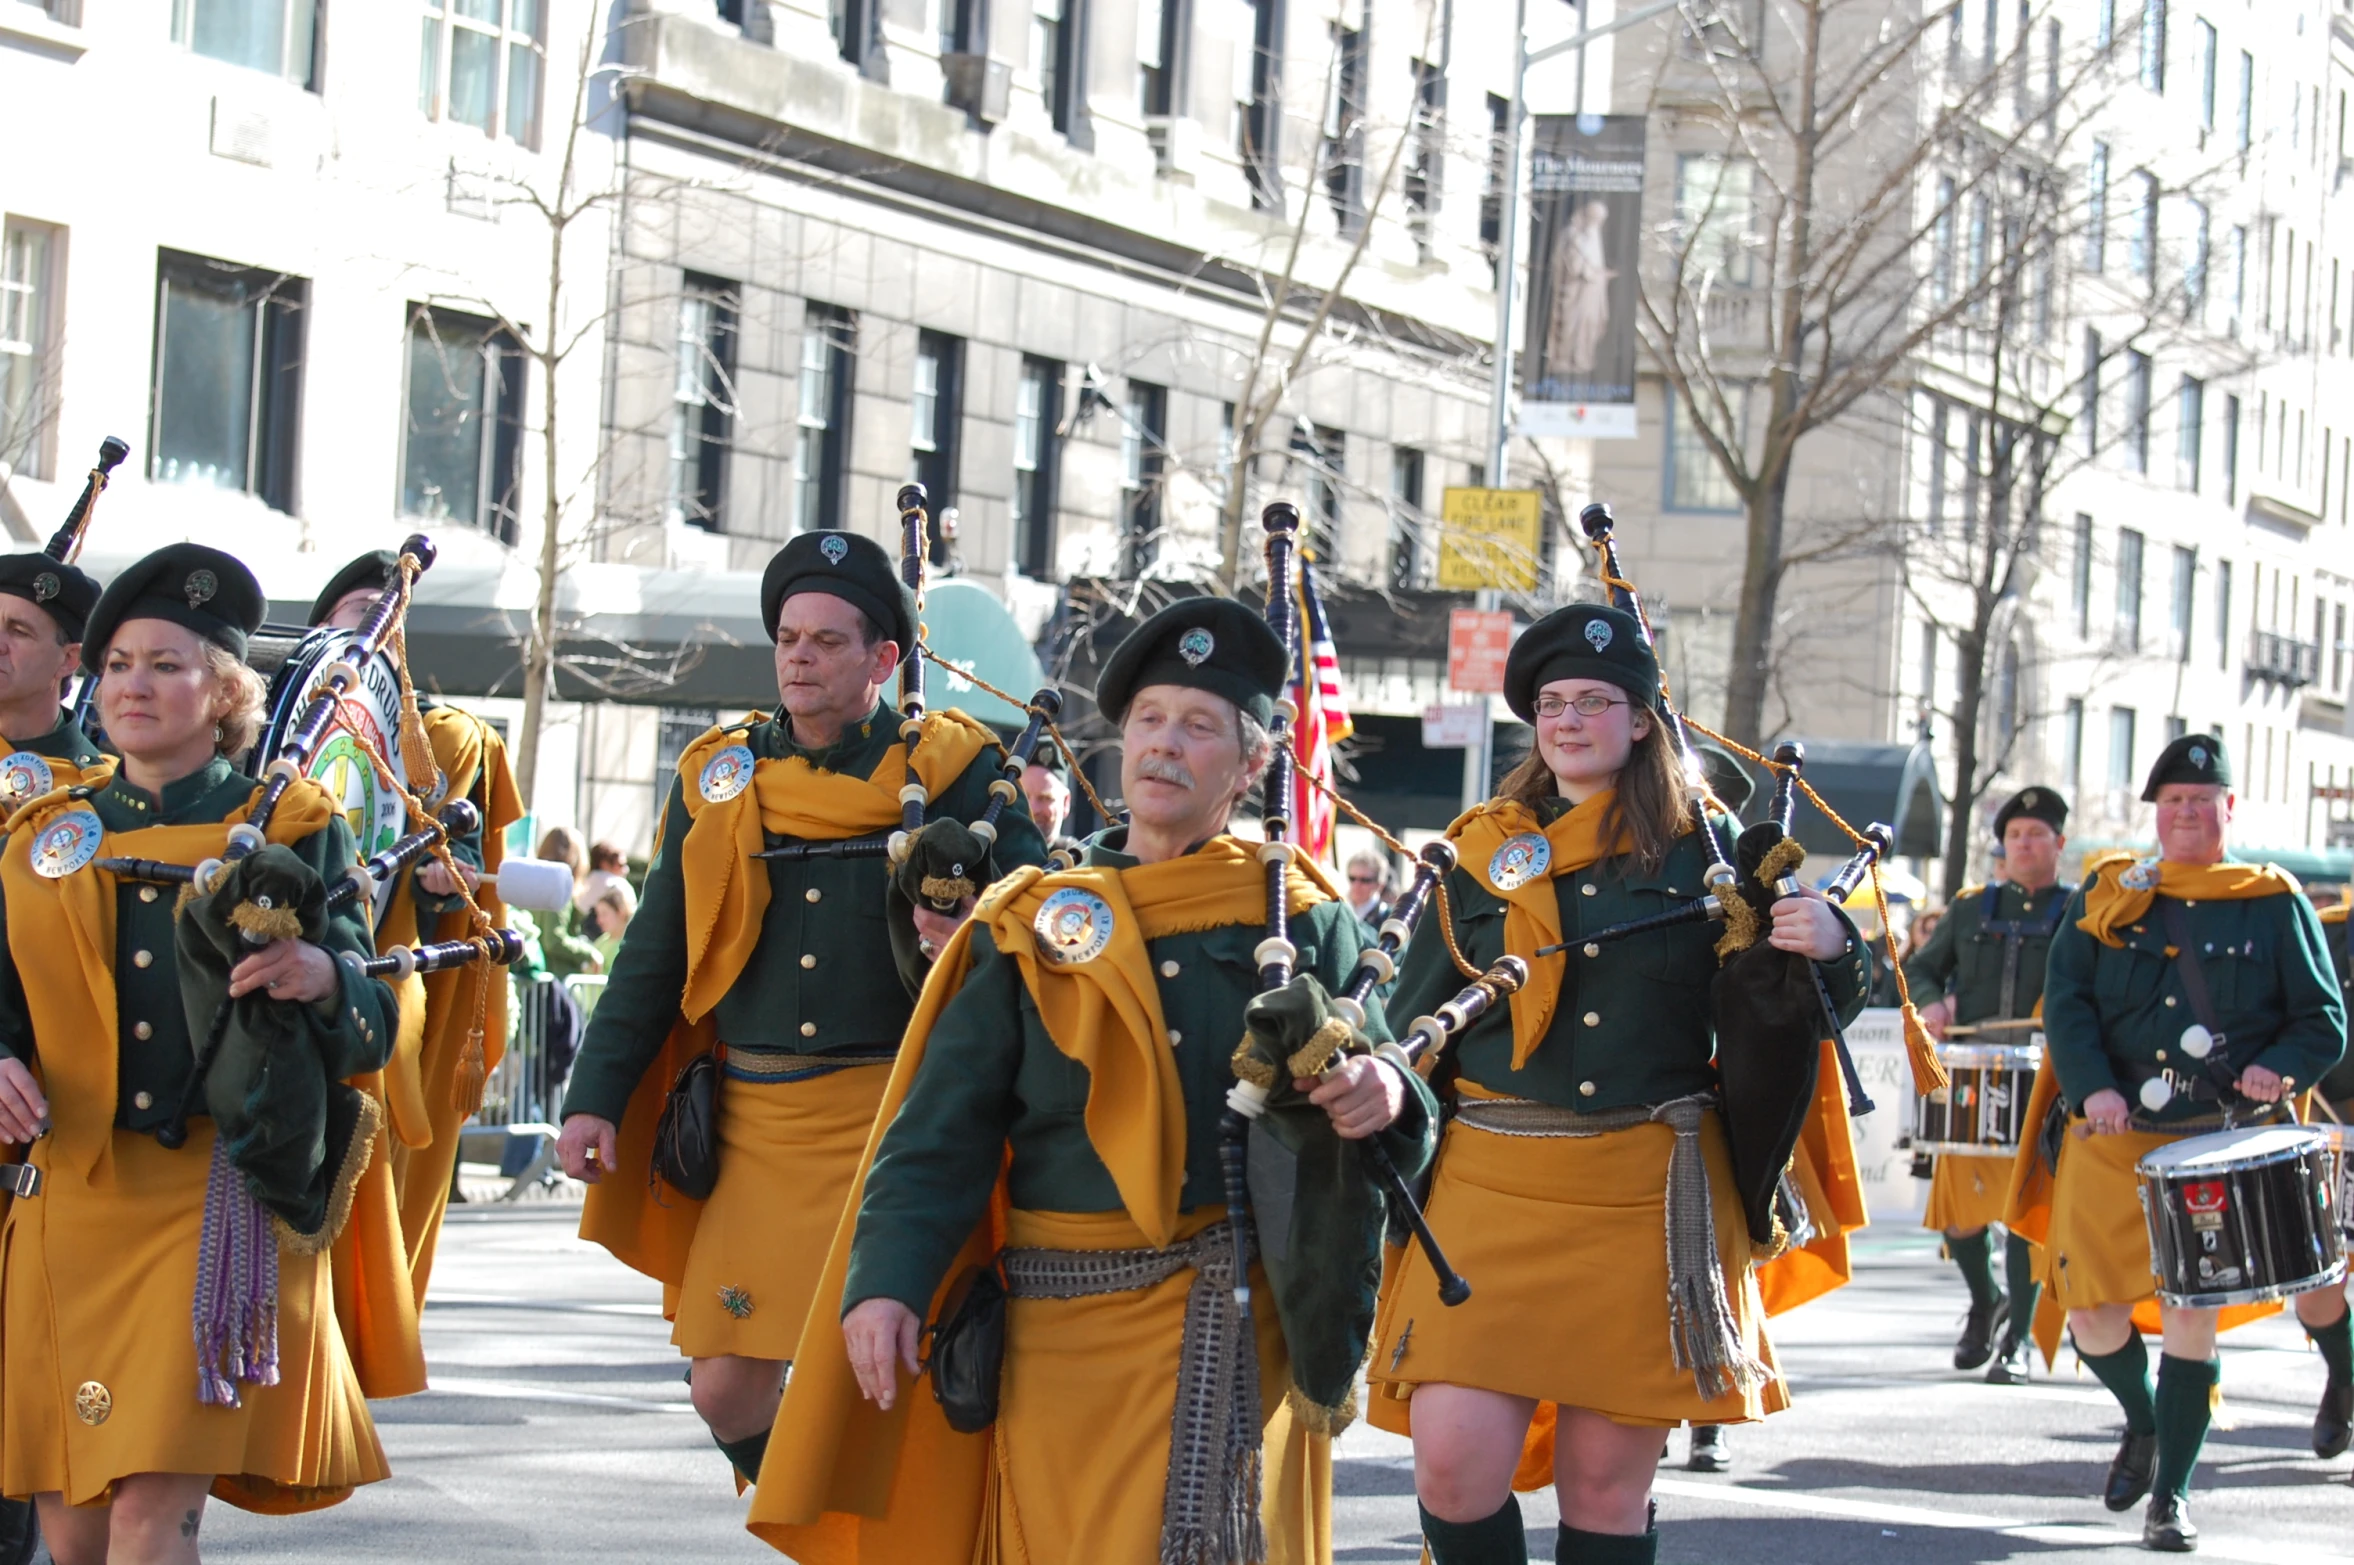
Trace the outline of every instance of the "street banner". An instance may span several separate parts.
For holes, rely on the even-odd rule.
[[[1512,618],[1510,611],[1455,610],[1450,612],[1448,686],[1459,694],[1484,694],[1501,692],[1511,642]]]
[[[1469,749],[1478,744],[1482,730],[1490,719],[1486,702],[1432,705],[1424,708],[1422,723],[1422,741],[1425,749]]]
[[[1605,439],[1634,439],[1640,240],[1647,118],[1640,115],[1533,116],[1529,309],[1521,354],[1519,434]]]
[[[1537,490],[1448,487],[1443,492],[1436,584],[1442,591],[1497,589],[1526,593],[1537,589],[1543,502]]]

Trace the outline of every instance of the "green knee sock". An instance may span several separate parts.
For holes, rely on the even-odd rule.
[[[1990,1307],[1999,1294],[1993,1269],[1989,1236],[1982,1230],[1976,1234],[1961,1238],[1947,1237],[1947,1248],[1968,1286],[1973,1306],[1979,1308]]]
[[[2211,1420],[2211,1394],[2220,1374],[2217,1359],[2190,1360],[2161,1355],[2155,1398],[2159,1440],[2154,1491],[2185,1497]]]
[[[756,1434],[732,1441],[714,1438],[717,1445],[728,1457],[738,1473],[749,1483],[757,1483],[763,1459],[770,1440],[771,1430],[762,1430]]]
[[[2009,1310],[2010,1332],[2016,1338],[2025,1338],[2031,1329],[2041,1287],[2034,1277],[2034,1247],[2017,1233],[2007,1235],[2005,1254],[2005,1271],[2010,1300]]]
[[[1435,1565],[1527,1565],[1528,1555],[1520,1508],[1515,1497],[1508,1496],[1503,1506],[1489,1516],[1470,1523],[1452,1523],[1434,1516],[1424,1507],[1419,1507],[1423,1534]]]
[[[1600,1534],[1584,1531],[1561,1524],[1557,1530],[1556,1565],[1654,1565],[1657,1554],[1658,1534],[1656,1528],[1635,1536]]]
[[[2150,1435],[2158,1430],[2157,1412],[2149,1377],[2147,1349],[2138,1332],[2131,1334],[2125,1345],[2111,1354],[2099,1355],[2087,1353],[2079,1347],[2079,1357],[2114,1395],[2125,1414],[2128,1431],[2138,1435]]]
[[[2354,1310],[2342,1314],[2335,1323],[2317,1327],[2307,1325],[2305,1329],[2325,1360],[2331,1384],[2343,1384],[2354,1379]]]

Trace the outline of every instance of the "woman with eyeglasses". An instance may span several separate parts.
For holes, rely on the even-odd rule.
[[[1710,994],[1719,926],[1695,922],[1606,946],[1577,946],[1579,934],[1666,910],[1704,893],[1708,851],[1659,713],[1658,665],[1637,621],[1617,608],[1578,603],[1545,616],[1516,642],[1507,664],[1505,700],[1535,730],[1532,751],[1491,798],[1449,828],[1461,861],[1447,882],[1454,940],[1475,969],[1514,953],[1530,963],[1530,982],[1456,1038],[1435,1082],[1455,1107],[1437,1162],[1427,1212],[1447,1254],[1474,1287],[1468,1303],[1446,1308],[1418,1250],[1392,1254],[1371,1363],[1371,1422],[1413,1437],[1423,1531],[1436,1565],[1518,1565],[1529,1557],[1514,1487],[1554,1482],[1562,1518],[1554,1558],[1566,1565],[1617,1565],[1656,1558],[1650,1488],[1669,1428],[1751,1422],[1788,1404],[1764,1330],[1747,1229],[1718,1109]],[[1843,916],[1812,892],[1776,903],[1768,940],[1817,961],[1843,1016],[1861,1008],[1867,977],[1860,941]],[[1423,921],[1389,1011],[1407,1019],[1433,1011],[1465,982],[1434,918]],[[1567,940],[1567,952],[1537,958],[1538,948]]]

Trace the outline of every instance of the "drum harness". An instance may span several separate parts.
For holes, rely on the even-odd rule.
[[[2003,883],[1989,884],[1982,894],[1980,928],[1983,933],[2001,939],[2003,948],[1999,1003],[2000,1013],[2007,1018],[2017,1015],[2018,981],[2025,942],[2033,938],[2051,939],[2056,932],[2069,898],[2066,888],[2054,886],[2047,910],[2041,917],[2008,920],[1997,918]]]

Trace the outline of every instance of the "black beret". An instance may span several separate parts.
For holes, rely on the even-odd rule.
[[[1115,724],[1122,722],[1137,691],[1153,685],[1176,685],[1204,690],[1227,699],[1265,725],[1272,722],[1274,704],[1287,684],[1286,656],[1280,640],[1259,613],[1234,599],[1205,596],[1182,600],[1159,611],[1130,633],[1104,662],[1097,684],[1096,705]]]
[[[2153,802],[2160,788],[2167,783],[2189,783],[2230,787],[2234,779],[2222,740],[2215,735],[2186,734],[2169,742],[2160,753],[2149,772],[2141,797],[2143,802]]]
[[[363,589],[381,592],[392,582],[397,565],[397,556],[393,550],[379,549],[358,556],[346,564],[332,577],[314,600],[308,613],[306,624],[316,626],[326,619],[340,601],[349,593]]]
[[[109,584],[90,613],[83,642],[83,666],[94,673],[101,670],[106,649],[119,626],[130,619],[157,618],[181,625],[244,659],[249,635],[262,624],[267,603],[261,587],[248,566],[223,551],[195,543],[178,543],[156,550],[127,568]]]
[[[73,565],[61,563],[45,553],[37,552],[0,556],[0,592],[22,597],[46,611],[56,622],[67,642],[81,641],[87,620],[101,593],[96,580]]]
[[[1656,707],[1659,689],[1658,662],[1638,622],[1630,613],[1604,605],[1579,602],[1554,611],[1530,626],[1512,646],[1506,665],[1504,693],[1507,706],[1525,722],[1534,722],[1536,700],[1541,687],[1556,680],[1582,678],[1614,683],[1644,708]]]
[[[1067,776],[1067,766],[1061,750],[1050,738],[1042,734],[1041,740],[1027,764],[1039,767],[1058,776]]]
[[[2000,840],[2012,819],[2024,817],[2042,821],[2056,832],[2063,830],[2069,813],[2069,807],[2064,797],[2055,789],[2039,785],[2025,788],[2005,802],[1995,816],[1993,826],[1994,836]]]
[[[761,603],[764,628],[775,641],[779,614],[786,599],[803,592],[822,592],[849,603],[870,617],[905,657],[915,642],[917,615],[913,592],[900,579],[898,561],[874,539],[838,529],[803,533],[790,540],[769,562],[762,581]]]
[[[1739,814],[1756,794],[1755,779],[1736,757],[1718,745],[1702,742],[1695,747],[1709,790],[1734,814]]]

